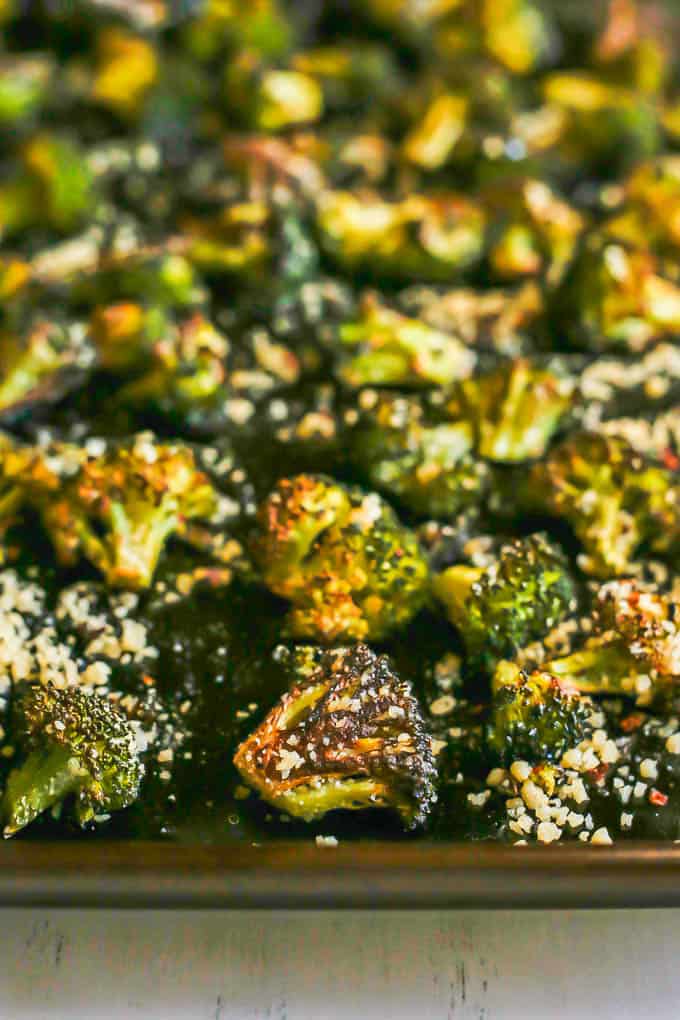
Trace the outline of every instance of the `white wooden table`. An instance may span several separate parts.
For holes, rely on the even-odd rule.
[[[7,910],[0,912],[0,1019],[9,1020],[113,1020],[118,1017],[151,1020],[346,1020],[473,1020],[548,1020],[552,1017],[606,1020],[676,1020],[680,1015],[680,911],[573,912],[308,913],[88,912]]]

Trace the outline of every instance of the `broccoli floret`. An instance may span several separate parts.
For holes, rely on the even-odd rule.
[[[124,388],[121,394],[122,401],[139,406],[156,408],[162,413],[170,412],[184,418],[193,410],[211,402],[223,390],[226,376],[225,362],[229,349],[229,341],[198,312],[173,332],[169,331],[153,346],[153,363],[149,370]]]
[[[275,132],[318,120],[323,111],[324,102],[321,87],[313,77],[299,70],[263,66],[256,53],[245,50],[227,65],[224,81],[225,98],[232,112],[246,127],[265,132]]]
[[[625,196],[622,208],[604,224],[603,229],[607,236],[637,248],[648,248],[658,255],[676,258],[680,252],[680,157],[676,154],[670,154],[642,164],[636,168],[624,184]]]
[[[101,814],[120,810],[132,804],[138,796],[144,769],[139,758],[134,730],[123,715],[106,698],[75,688],[59,689],[49,684],[29,686],[22,696],[18,708],[22,741],[28,757],[9,775],[3,799],[4,836],[11,836],[27,826],[45,811],[73,796],[75,817],[82,827]]]
[[[293,685],[249,738],[239,747],[233,760],[243,779],[267,801],[288,814],[310,822],[335,809],[390,808],[398,812],[408,829],[424,822],[435,799],[433,783],[436,774],[431,743],[409,683],[395,674],[386,656],[378,656],[366,645],[322,651],[305,647],[292,653]]]
[[[366,385],[421,387],[431,385],[443,385],[465,377],[473,370],[476,358],[474,353],[455,337],[434,329],[417,319],[409,318],[379,303],[373,294],[364,300],[360,318],[340,327],[340,341],[351,353],[351,357],[342,363],[339,370],[340,379],[349,387],[356,388]]]
[[[0,232],[15,233],[28,227],[48,225],[55,230],[64,233],[72,231],[92,211],[95,199],[93,175],[79,146],[68,139],[45,133],[36,135],[21,148],[18,174],[0,187]]]
[[[622,438],[583,431],[563,441],[549,453],[546,459],[531,468],[520,491],[520,500],[526,508],[549,513],[568,522],[585,550],[578,563],[588,573],[604,579],[629,572],[634,554],[643,543],[661,555],[677,555],[680,530],[680,486],[672,472],[659,465],[647,462]]]
[[[31,452],[32,462],[29,468],[18,466],[18,474],[23,475],[29,498],[40,512],[43,523],[54,544],[59,561],[65,565],[74,564],[83,555],[103,573],[110,586],[135,589],[149,586],[164,546],[171,535],[190,539],[192,522],[214,518],[220,509],[218,493],[206,475],[199,467],[192,449],[183,445],[157,442],[149,433],[141,433],[128,441],[108,444],[102,440],[90,440],[82,447],[66,444]]]
[[[588,693],[606,694],[611,693],[636,696],[641,703],[649,702],[658,692],[668,691],[680,681],[680,604],[671,596],[656,593],[629,579],[607,583],[598,592],[593,632],[582,648],[545,664],[546,669],[578,690]]]
[[[499,659],[512,659],[521,648],[544,635],[575,607],[575,593],[564,555],[540,533],[503,545],[497,559],[489,567],[451,566],[435,577],[433,583],[434,592],[445,607],[449,620],[460,630],[466,650],[472,665],[491,673]]]
[[[416,400],[400,396],[380,395],[373,406],[365,412],[352,437],[352,460],[365,475],[369,483],[418,515],[448,519],[480,501],[490,485],[489,467],[473,456],[473,431],[467,422],[427,424],[421,404]]]
[[[90,321],[90,330],[97,352],[98,363],[104,371],[125,372],[145,364],[155,343],[161,340],[171,328],[166,311],[160,306],[145,306],[135,302],[127,301],[98,306],[93,312]]]
[[[460,417],[470,422],[475,430],[477,452],[483,457],[493,461],[510,463],[534,459],[542,456],[573,401],[575,386],[574,379],[557,368],[553,370],[540,368],[526,359],[519,358],[502,365],[492,373],[465,380],[459,384],[456,395],[447,406],[448,413],[455,419]]]
[[[554,295],[552,316],[556,328],[565,333],[573,345],[597,351],[620,348],[640,352],[661,338],[676,334],[680,328],[680,287],[674,278],[671,265],[668,272],[661,259],[647,249],[627,247],[622,243],[594,236],[588,239],[567,273],[561,286]]]
[[[544,182],[536,179],[521,180],[510,186],[504,178],[500,183],[488,190],[485,197],[488,208],[493,215],[494,228],[489,255],[490,264],[496,275],[504,279],[513,279],[545,273],[549,282],[557,282],[571,257],[576,243],[585,225],[583,216],[561,198]]]
[[[44,103],[48,96],[48,87],[55,70],[54,62],[49,56],[28,54],[26,55],[4,55],[0,60],[0,126],[13,128],[30,120]]]
[[[478,204],[462,196],[449,193],[433,196],[414,194],[400,201],[390,202],[378,196],[362,196],[346,191],[324,191],[318,200],[317,221],[322,246],[340,266],[353,271],[361,270],[376,278],[384,277],[408,281],[449,281],[480,259],[484,248],[486,222],[484,212]]]
[[[593,712],[593,706],[589,699],[581,697],[577,691],[548,671],[535,671],[529,674],[510,662],[501,661],[496,669],[492,683],[493,694],[490,719],[487,729],[487,744],[506,763],[523,759],[533,762],[544,760],[559,760],[565,751],[581,742],[591,729],[589,719]]]
[[[288,633],[298,637],[312,637],[326,644],[339,639],[378,640],[407,622],[425,604],[429,568],[413,534],[401,524],[391,508],[377,495],[346,487],[324,476],[302,474],[279,482],[257,512],[259,528],[253,539],[253,555],[265,583],[274,593],[293,602],[287,621]]]
[[[11,333],[0,336],[0,417],[8,419],[36,405],[55,402],[80,382],[95,360],[94,351],[85,328],[77,322],[65,327],[46,319],[35,323],[26,335]]]

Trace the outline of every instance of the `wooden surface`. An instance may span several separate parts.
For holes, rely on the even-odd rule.
[[[660,1020],[680,1017],[680,911],[436,913],[230,913],[25,911],[4,909],[0,931],[0,1017],[4,1020],[112,1020],[117,1017],[150,1020],[336,1020],[443,1020],[546,1019],[554,1017],[607,1020]]]

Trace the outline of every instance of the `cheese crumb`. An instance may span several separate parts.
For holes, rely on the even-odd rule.
[[[595,845],[612,845],[613,842],[606,827],[601,827],[593,832],[590,842]]]

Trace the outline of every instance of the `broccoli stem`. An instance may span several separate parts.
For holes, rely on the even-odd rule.
[[[159,559],[168,538],[177,528],[179,523],[176,510],[165,506],[161,503],[157,510],[143,520],[131,518],[123,504],[113,501],[110,508],[110,518],[112,530],[111,543],[111,560],[106,571],[107,578],[112,584],[145,588],[150,586]]]
[[[635,661],[624,650],[614,647],[600,647],[591,649],[585,648],[550,662],[545,667],[551,674],[566,680],[582,693],[606,694],[612,692],[621,693],[624,680],[636,675]]]
[[[73,755],[65,747],[53,747],[49,751],[37,750],[32,752],[23,764],[10,773],[2,802],[2,813],[5,824],[3,832],[6,839],[28,825],[41,814],[77,790],[82,781],[84,774]]]
[[[357,809],[387,806],[391,803],[389,788],[383,783],[370,777],[350,779],[339,776],[333,782],[333,777],[327,776],[327,781],[316,787],[308,785],[288,791],[279,798],[282,809],[288,810],[296,817],[300,817],[309,822],[321,817],[330,811],[338,809]]]
[[[443,603],[452,622],[457,624],[465,618],[465,604],[470,595],[472,587],[480,578],[484,572],[482,568],[470,567],[463,565],[457,565],[447,569],[434,578],[433,585],[434,593]]]

